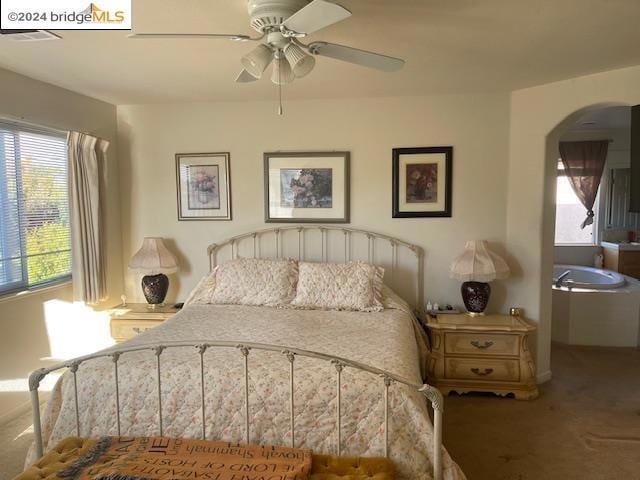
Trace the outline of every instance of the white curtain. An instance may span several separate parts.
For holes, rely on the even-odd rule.
[[[105,264],[104,259],[103,203],[106,167],[106,152],[110,142],[83,133],[70,132],[68,136],[68,146],[71,226],[72,238],[72,272],[74,300],[94,304],[107,297]]]

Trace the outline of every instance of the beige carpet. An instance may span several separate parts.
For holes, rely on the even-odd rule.
[[[570,347],[554,345],[552,351],[553,380],[542,386],[540,399],[529,402],[521,402],[506,398],[471,396],[449,396],[445,404],[445,443],[454,459],[458,461],[470,480],[640,480],[640,350],[591,347]]]
[[[33,435],[31,425],[31,413],[29,411],[13,421],[0,426],[0,480],[9,480],[22,471],[26,454],[30,445],[33,440]]]
[[[445,403],[445,444],[471,480],[640,480],[640,350],[572,347],[554,345],[552,363],[554,379],[542,387],[540,399],[530,402],[521,402],[510,399],[479,395],[449,396]],[[20,471],[32,436],[30,432],[30,415],[26,415],[0,428],[0,480],[8,480]]]

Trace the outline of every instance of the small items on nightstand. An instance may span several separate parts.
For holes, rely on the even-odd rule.
[[[425,306],[425,313],[430,315],[445,314],[457,314],[461,312],[454,308],[449,303],[443,306],[437,303],[433,304],[429,300]]]

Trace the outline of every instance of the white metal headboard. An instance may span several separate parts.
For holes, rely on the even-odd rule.
[[[360,260],[385,267],[385,283],[399,293],[417,309],[423,309],[424,289],[424,253],[421,247],[387,235],[359,229],[328,225],[291,225],[271,228],[245,233],[208,246],[207,252],[212,270],[218,263],[224,249],[228,252],[226,259],[234,259],[240,257],[267,258],[296,258],[301,261],[346,262],[353,260]],[[412,297],[407,297],[412,290]]]

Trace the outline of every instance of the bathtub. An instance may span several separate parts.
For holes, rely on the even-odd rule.
[[[625,285],[625,276],[613,271],[584,266],[564,265],[554,265],[553,281],[555,285],[559,277],[569,272],[561,281],[561,285],[570,288],[576,288],[600,290],[607,289],[616,289]]]
[[[640,345],[640,281],[616,272],[584,266],[568,265],[555,265],[552,282],[552,340],[566,344],[579,345],[620,347],[635,347]],[[558,277],[569,271],[564,277],[558,286]]]

